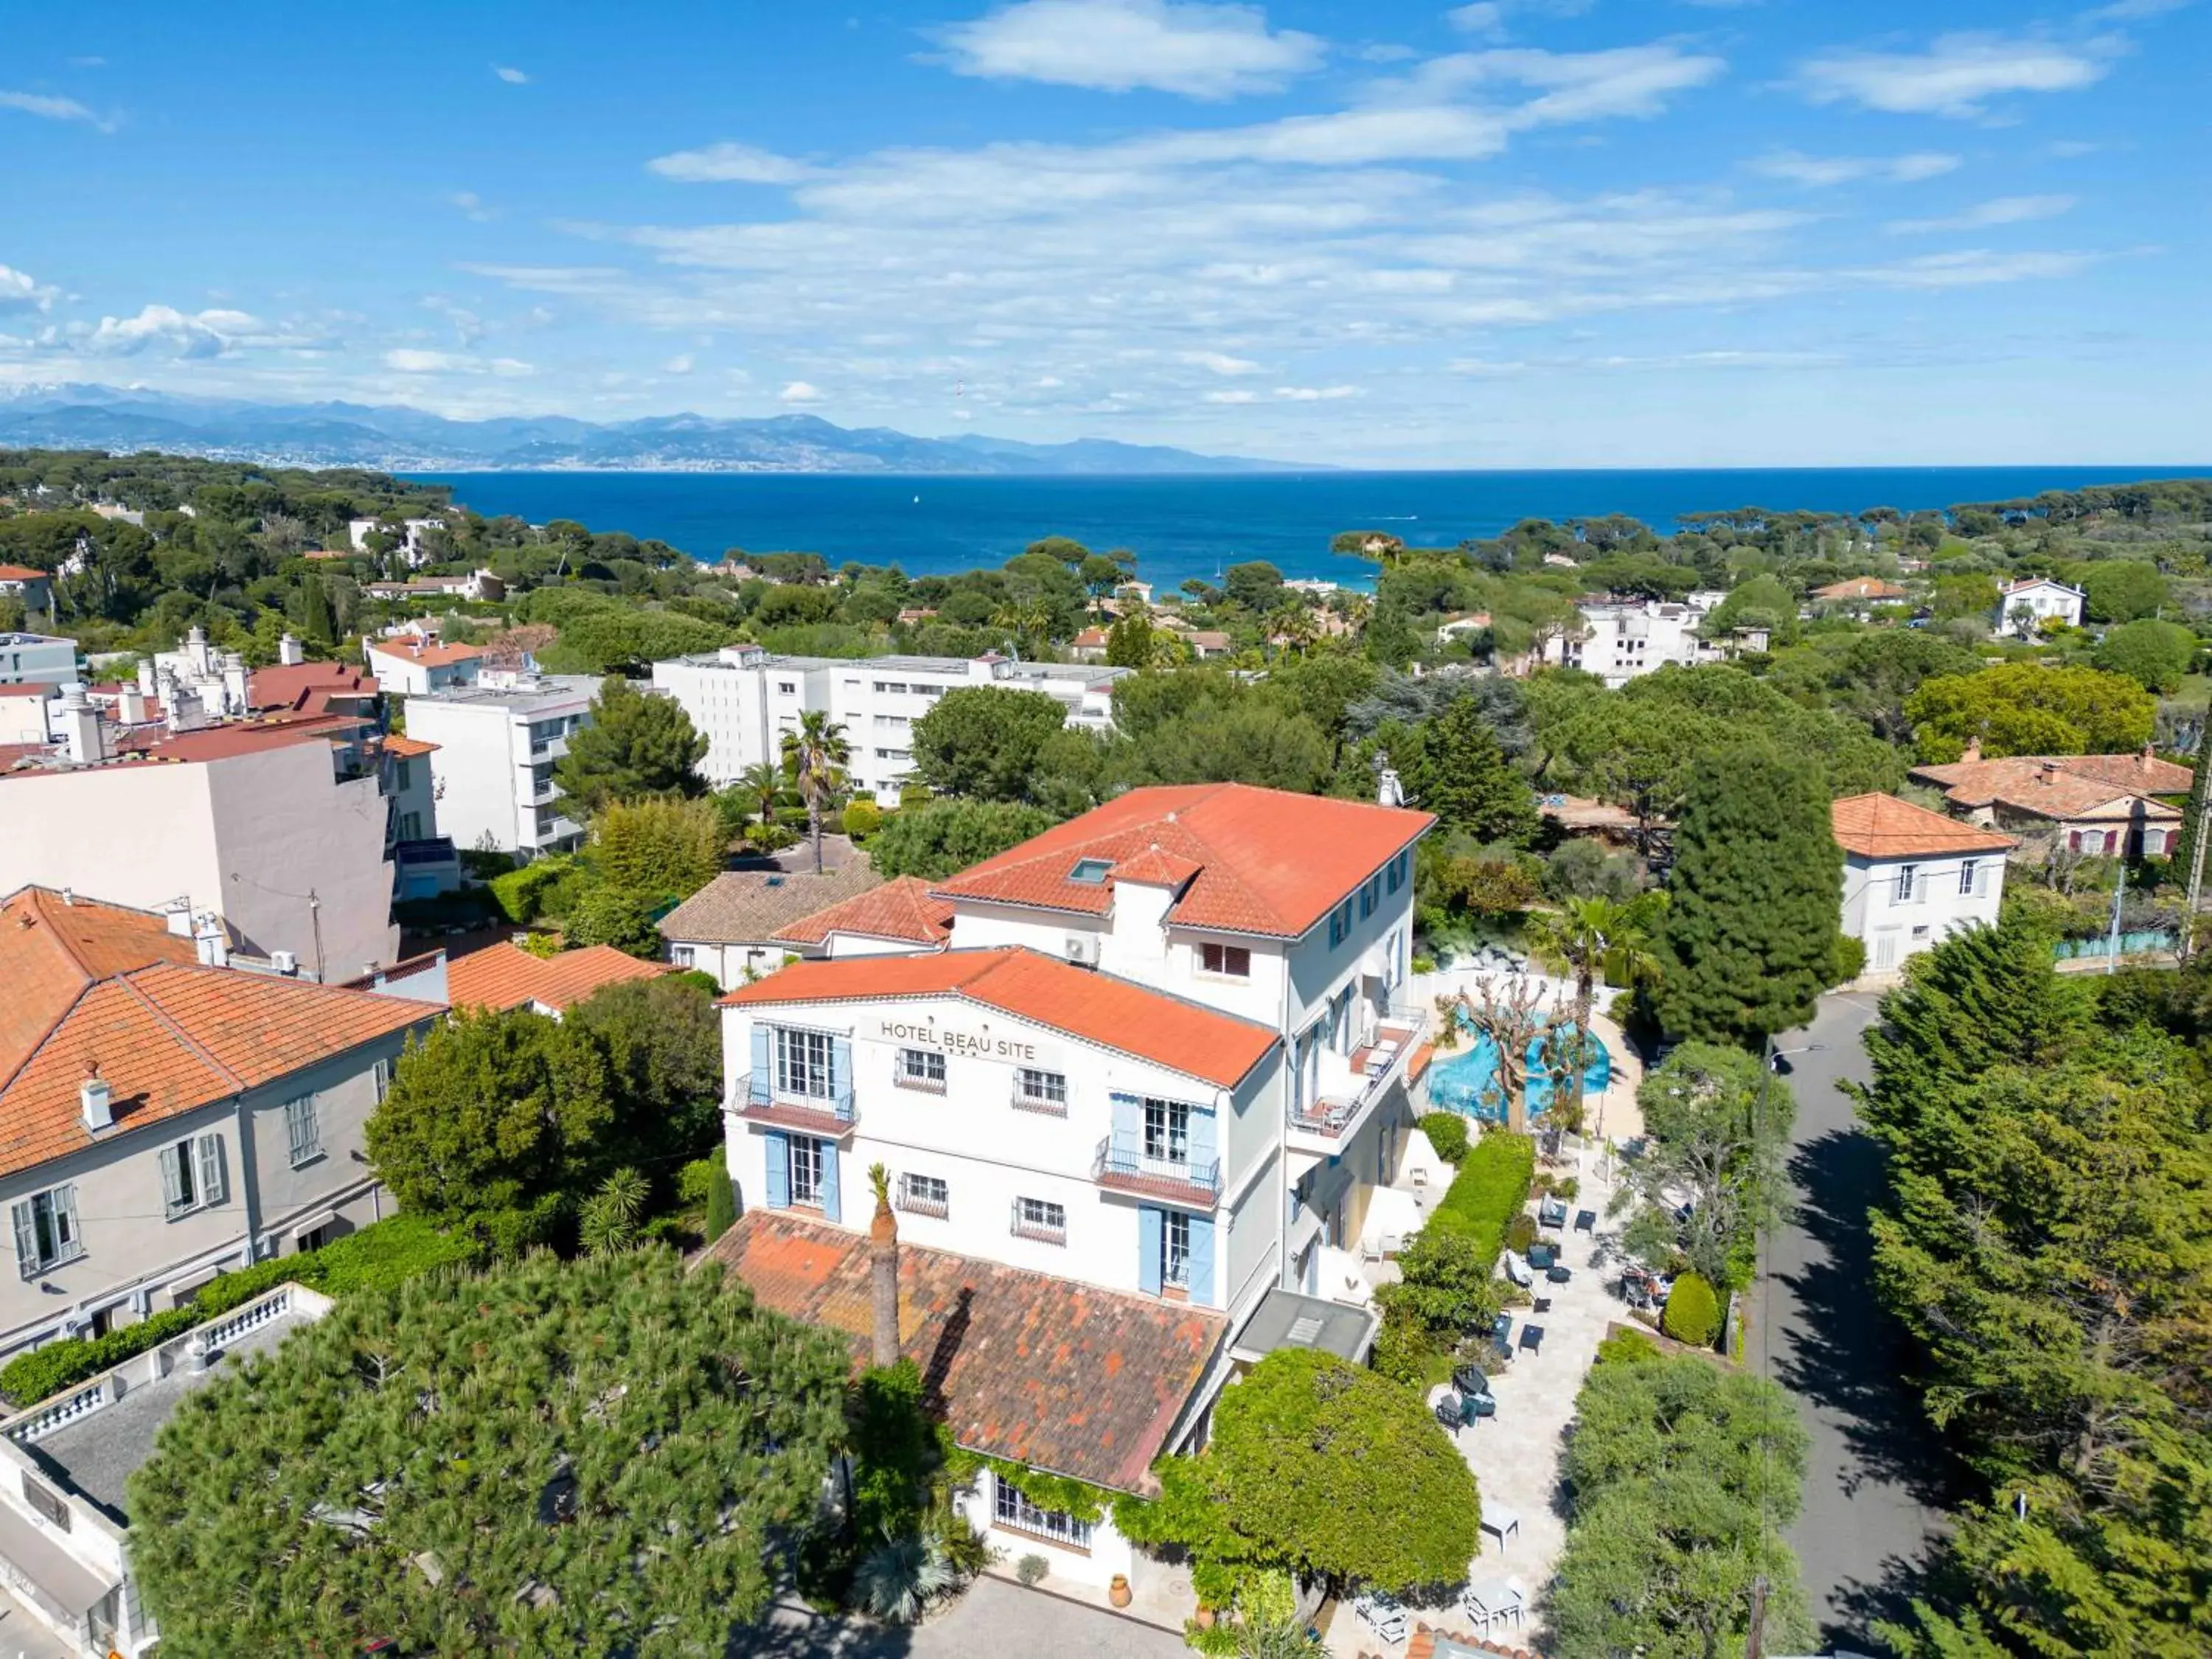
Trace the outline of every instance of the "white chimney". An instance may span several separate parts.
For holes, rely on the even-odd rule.
[[[137,665],[137,684],[142,694],[149,700],[158,696],[155,664],[151,657],[141,658]]]
[[[288,632],[281,636],[279,643],[279,663],[283,665],[300,665],[305,659],[302,644],[297,637]]]
[[[211,912],[199,912],[193,916],[193,935],[198,960],[204,965],[225,969],[228,964],[228,948],[227,934],[221,919]]]
[[[180,897],[169,902],[163,907],[168,934],[182,938],[193,937],[192,915],[189,897]]]
[[[185,653],[194,672],[202,678],[213,678],[215,672],[215,662],[213,654],[209,648],[204,631],[199,625],[195,624],[188,629],[185,647]]]
[[[242,656],[234,652],[225,653],[222,659],[222,679],[223,696],[223,714],[240,716],[248,711],[248,675]]]
[[[107,758],[106,733],[99,709],[91,704],[82,683],[71,682],[64,688],[60,718],[61,737],[71,762],[82,765],[94,764]]]
[[[134,726],[145,723],[148,718],[148,699],[145,694],[134,685],[123,689],[118,701],[118,719],[123,725]]]
[[[80,1085],[80,1099],[82,1121],[87,1129],[96,1133],[112,1127],[114,1121],[110,1084],[98,1075],[96,1066]]]

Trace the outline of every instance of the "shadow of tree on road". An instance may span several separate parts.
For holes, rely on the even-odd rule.
[[[1934,1563],[1936,1545],[1931,1544],[1920,1558],[1910,1559],[1893,1555],[1883,1560],[1881,1577],[1872,1582],[1845,1578],[1832,1592],[1832,1617],[1823,1622],[1820,1632],[1823,1650],[1846,1652],[1871,1650],[1875,1643],[1870,1632],[1878,1622],[1910,1626],[1913,1600],[1940,1601],[1937,1582],[1940,1570]]]
[[[1843,1419],[1844,1439],[1860,1468],[1844,1486],[1848,1498],[1868,1479],[1893,1483],[1925,1507],[1947,1508],[1969,1488],[1964,1471],[1923,1413],[1918,1398],[1903,1378],[1912,1357],[1907,1335],[1877,1301],[1873,1286],[1872,1240],[1868,1215],[1884,1193],[1883,1151],[1870,1135],[1853,1129],[1828,1132],[1797,1148],[1789,1170],[1801,1191],[1796,1222],[1806,1235],[1826,1249],[1826,1259],[1784,1279],[1799,1301],[1802,1327],[1775,1361],[1775,1375],[1788,1389]]]

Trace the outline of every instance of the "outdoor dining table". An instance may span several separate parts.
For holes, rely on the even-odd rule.
[[[1544,1335],[1544,1327],[1523,1322],[1520,1332],[1519,1348],[1533,1352],[1540,1352]]]
[[[1484,1502],[1481,1507],[1480,1531],[1497,1536],[1503,1553],[1509,1535],[1517,1534],[1520,1522],[1517,1512]]]
[[[1471,1619],[1486,1627],[1492,1623],[1505,1620],[1518,1624],[1525,1613],[1525,1595],[1515,1580],[1493,1580],[1470,1585],[1462,1596],[1462,1607]]]
[[[1574,1222],[1574,1231],[1594,1233],[1597,1219],[1596,1212],[1593,1210],[1585,1209],[1578,1211]]]

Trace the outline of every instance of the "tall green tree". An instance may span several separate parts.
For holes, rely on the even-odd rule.
[[[562,1022],[588,1033],[598,1044],[608,1069],[614,1113],[606,1135],[613,1157],[653,1170],[664,1176],[684,1162],[721,1150],[720,1098],[722,1056],[720,1023],[713,993],[685,975],[627,981],[606,986],[566,1010]]]
[[[2136,680],[2094,668],[2017,662],[1990,666],[1966,675],[1936,675],[1923,681],[1905,702],[1920,760],[1931,763],[1956,761],[1969,739],[1979,738],[1985,758],[2024,755],[2125,752],[2150,740],[2155,715],[2155,701]]]
[[[592,702],[588,723],[568,736],[568,750],[554,765],[554,780],[561,795],[561,810],[579,823],[587,822],[610,803],[656,794],[700,796],[707,787],[696,768],[707,753],[708,743],[676,699],[645,694],[629,680],[609,677]]]
[[[2130,678],[2154,694],[2170,694],[2179,690],[2200,647],[2195,631],[2178,623],[2145,618],[2113,627],[2099,644],[2093,660],[2099,669]]]
[[[1650,984],[1659,977],[1658,930],[1667,902],[1663,891],[1654,890],[1623,902],[1602,896],[1570,897],[1557,910],[1532,912],[1522,926],[1523,939],[1540,963],[1567,973],[1575,987],[1570,1044],[1559,1059],[1566,1073],[1565,1091],[1579,1119],[1584,1079],[1592,1055],[1590,1031],[1598,980],[1620,988]]]
[[[923,783],[939,793],[991,801],[1030,800],[1031,782],[1043,744],[1064,727],[1066,705],[1046,693],[996,686],[974,686],[947,691],[911,728],[915,773]]]
[[[785,771],[806,808],[816,873],[823,872],[822,838],[825,815],[846,788],[850,750],[843,726],[821,710],[802,711],[797,730],[784,732],[781,750]]]
[[[1762,1060],[1736,1048],[1692,1041],[1680,1045],[1646,1077],[1637,1095],[1646,1132],[1615,1206],[1634,1209],[1626,1241],[1643,1258],[1657,1262],[1679,1251],[1701,1277],[1716,1286],[1741,1290],[1752,1277],[1759,1232],[1778,1219],[1787,1182],[1784,1166],[1795,1115],[1795,1101],[1788,1087],[1764,1073]]]
[[[1435,813],[1446,826],[1464,830],[1481,842],[1522,844],[1532,838],[1540,823],[1534,794],[1527,779],[1508,762],[1478,702],[1472,696],[1457,698],[1420,729],[1415,750],[1399,763],[1409,799],[1422,809]]]
[[[903,809],[888,817],[870,844],[869,854],[875,870],[887,878],[908,874],[932,880],[943,879],[1050,829],[1054,819],[1039,808],[1015,803],[945,799]]]
[[[773,1553],[814,1521],[843,1427],[848,1355],[837,1337],[763,1313],[714,1267],[690,1274],[672,1252],[653,1249],[564,1264],[544,1255],[484,1278],[430,1278],[396,1292],[358,1292],[242,1372],[184,1399],[129,1486],[133,1566],[168,1654],[191,1659],[258,1654],[356,1654],[385,1642],[407,1653],[567,1654],[682,1659],[726,1651],[769,1606],[776,1577]]]
[[[1834,970],[1840,927],[1843,854],[1832,835],[1826,792],[1810,762],[1764,747],[1741,747],[1710,755],[1692,769],[1676,837],[1676,855],[1662,936],[1666,953],[1654,1000],[1667,1030],[1686,1036],[1750,1044],[1808,1020]]]
[[[613,885],[659,898],[688,896],[709,883],[726,864],[727,836],[720,814],[709,801],[669,797],[647,797],[635,801],[611,801],[593,822],[590,862],[600,878]]]

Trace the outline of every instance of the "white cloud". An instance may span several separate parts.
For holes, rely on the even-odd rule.
[[[1891,234],[1923,234],[1976,229],[2037,221],[2061,216],[2076,205],[2076,198],[2065,194],[1995,198],[1949,216],[1891,221],[1882,228]]]
[[[1325,387],[1280,386],[1274,389],[1274,396],[1279,398],[1296,402],[1330,401],[1358,396],[1360,389],[1352,385],[1335,385]]]
[[[1259,394],[1249,390],[1211,391],[1201,395],[1201,401],[1210,404],[1230,405],[1249,404],[1257,402]]]
[[[945,28],[937,34],[956,73],[985,77],[1024,79],[1117,92],[1148,88],[1207,100],[1278,89],[1290,78],[1320,65],[1324,44],[1315,36],[1294,31],[1270,32],[1261,8],[1243,4],[1174,3],[1172,0],[1019,0],[978,19]]]
[[[1971,118],[1984,115],[1989,99],[2007,93],[2074,91],[2099,81],[2110,70],[2111,43],[2075,49],[2049,41],[1959,32],[1939,37],[1924,53],[1832,51],[1799,64],[1798,84],[1810,100],[1819,105],[1847,100],[1876,111]]]
[[[188,314],[165,305],[148,304],[133,318],[106,317],[82,337],[87,350],[101,356],[134,356],[159,346],[167,346],[179,357],[201,358],[217,356],[236,345],[273,343],[263,324],[246,313],[219,308]]]
[[[382,360],[386,368],[407,374],[441,374],[487,375],[515,379],[535,373],[532,364],[510,358],[487,359],[458,353],[411,348],[399,348],[385,351]]]
[[[2005,253],[1978,249],[1927,255],[1889,265],[1858,270],[1847,274],[1877,286],[1936,289],[1981,286],[2025,280],[2061,277],[2076,273],[2094,261],[2094,255],[2071,252],[2032,252]]]
[[[802,406],[815,404],[822,401],[823,395],[818,388],[804,380],[793,380],[784,386],[779,395],[780,400],[787,405]]]
[[[1786,149],[1772,153],[1750,162],[1751,170],[1765,176],[1808,186],[1824,187],[1863,181],[1903,183],[1917,182],[1947,173],[1961,166],[1961,157],[1940,152],[1912,152],[1887,157],[1814,156]]]
[[[813,170],[799,162],[751,145],[725,142],[695,150],[677,152],[654,158],[647,164],[650,171],[678,182],[741,182],[775,185],[793,184],[811,175]]]
[[[531,77],[520,69],[510,66],[494,64],[491,70],[500,81],[510,84],[527,84]]]
[[[10,109],[48,119],[83,122],[106,132],[112,131],[112,124],[102,118],[87,106],[70,98],[0,89],[0,109]]]
[[[34,309],[42,312],[49,311],[58,289],[52,285],[40,283],[27,273],[0,264],[0,311]]]
[[[454,207],[462,211],[471,221],[477,222],[488,222],[498,217],[496,211],[488,207],[476,191],[462,191],[453,193],[448,199]]]
[[[1494,37],[1503,33],[1506,7],[1496,0],[1479,0],[1478,3],[1462,5],[1446,13],[1446,21],[1454,27],[1468,33]]]
[[[692,372],[696,365],[696,360],[691,354],[680,354],[666,360],[662,366],[664,373],[673,375],[686,375]]]
[[[1217,374],[1226,376],[1238,376],[1258,372],[1261,365],[1252,361],[1209,350],[1182,353],[1182,361],[1206,368]]]

